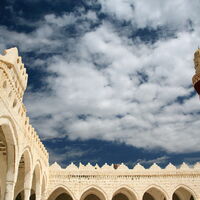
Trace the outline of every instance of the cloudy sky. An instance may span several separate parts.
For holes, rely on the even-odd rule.
[[[55,0],[1,0],[0,13],[0,50],[17,46],[27,69],[29,76],[28,87],[24,99],[32,123],[50,153],[50,162],[58,161],[63,167],[72,162],[85,164],[89,162],[102,164],[106,162],[110,164],[123,162],[132,167],[137,161],[146,166],[155,162],[164,167],[169,161],[177,165],[183,162],[192,164],[200,160],[200,119],[200,101],[192,86],[191,79],[194,73],[193,62],[193,55],[200,42],[200,19],[199,15],[200,5],[200,0],[171,0],[165,1],[157,0]]]

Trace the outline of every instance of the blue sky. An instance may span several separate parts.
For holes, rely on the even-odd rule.
[[[147,167],[156,162],[163,167],[170,162],[178,166],[183,162],[193,164],[200,160],[200,142],[199,99],[192,86],[191,79],[194,73],[193,62],[193,54],[200,43],[200,20],[199,16],[200,4],[199,0],[173,0],[165,1],[157,0],[141,1],[131,0],[54,0],[2,0],[0,10],[0,50],[17,46],[27,69],[29,76],[28,87],[24,99],[31,121],[50,153],[50,162],[58,161],[63,167],[71,162],[80,163],[99,163],[99,165],[124,162],[130,167],[139,162]]]

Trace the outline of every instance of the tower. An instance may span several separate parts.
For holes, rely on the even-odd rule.
[[[198,49],[194,54],[194,62],[195,74],[192,79],[193,85],[197,93],[200,95],[200,50],[198,47]]]
[[[22,101],[23,96],[26,89],[27,85],[28,76],[26,72],[26,67],[25,69],[23,62],[22,64],[22,59],[19,55],[18,57],[18,50],[15,46],[14,48],[11,48],[4,51],[4,55],[0,55],[0,61],[6,65],[8,69],[7,72],[8,80],[10,80],[13,85],[13,89],[15,90],[16,97],[20,99]]]

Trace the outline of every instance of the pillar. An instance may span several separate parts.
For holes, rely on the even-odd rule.
[[[41,194],[36,194],[36,200],[41,200]]]
[[[29,200],[31,195],[31,191],[32,181],[33,172],[29,169],[28,173],[25,175],[24,184],[24,200]]]
[[[13,200],[14,198],[14,194],[15,182],[11,181],[7,181],[6,183],[6,187],[4,200]]]
[[[44,192],[41,196],[41,200],[46,200],[46,193]]]
[[[31,195],[31,188],[24,188],[24,200],[29,200]]]

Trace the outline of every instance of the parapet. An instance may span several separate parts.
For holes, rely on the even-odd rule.
[[[4,49],[3,55],[0,55],[0,62],[5,63],[6,65],[9,69],[9,74],[11,75],[13,84],[14,84],[17,91],[17,93],[19,96],[19,98],[22,98],[27,85],[28,76],[26,72],[26,67],[25,69],[23,62],[22,64],[22,59],[19,55],[18,57],[18,51],[16,47],[15,47],[5,50]]]
[[[137,175],[141,176],[152,175],[170,175],[189,174],[200,173],[200,163],[196,163],[194,166],[190,166],[185,163],[183,163],[178,167],[177,167],[170,163],[164,168],[162,168],[158,165],[156,163],[152,164],[149,168],[146,168],[139,163],[137,163],[133,168],[129,169],[124,163],[120,164],[116,169],[114,164],[109,165],[106,163],[101,167],[99,167],[97,163],[95,166],[94,166],[89,163],[85,165],[84,166],[81,162],[78,167],[73,163],[72,163],[65,168],[61,168],[61,166],[57,163],[55,163],[50,166],[49,170],[51,175],[59,174],[60,175],[75,175],[79,176],[84,174],[85,175],[91,176],[102,175],[112,175],[133,176]]]

